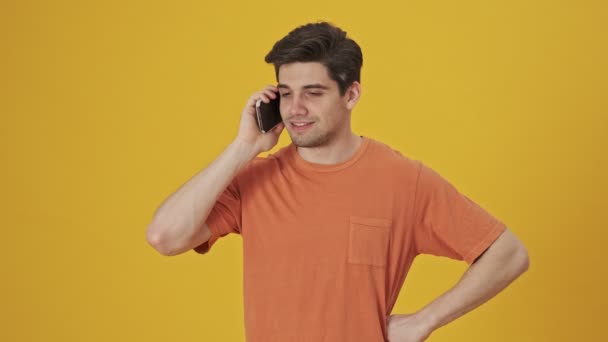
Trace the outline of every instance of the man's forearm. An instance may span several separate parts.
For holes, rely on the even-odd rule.
[[[496,295],[521,274],[527,270],[529,265],[528,255],[526,250],[518,239],[507,229],[468,269],[463,276],[455,286],[416,313],[420,321],[431,331],[447,324],[484,303]]]
[[[153,246],[162,253],[168,255],[178,254],[191,248],[190,244],[193,237],[201,227],[209,214],[214,204],[221,194],[236,175],[255,155],[252,147],[235,140],[224,150],[222,154],[207,167],[195,175],[162,203],[156,211],[152,222],[147,231],[148,239]]]

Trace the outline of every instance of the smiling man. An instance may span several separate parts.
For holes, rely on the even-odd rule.
[[[489,300],[528,268],[528,256],[525,247],[504,224],[466,196],[434,170],[375,139],[352,133],[351,114],[361,95],[360,72],[362,61],[361,48],[342,30],[324,21],[300,26],[276,43],[265,59],[275,67],[278,86],[270,85],[249,97],[242,114],[237,137],[216,160],[193,177],[160,205],[147,231],[147,241],[163,255],[176,255],[192,249],[201,254],[207,253],[219,238],[230,233],[241,234],[243,239],[245,328],[247,342],[278,341],[411,342],[423,341],[435,330]],[[465,261],[470,267],[454,287],[415,313],[390,315],[415,256],[429,254]],[[280,95],[280,110],[283,122],[267,133],[260,132],[255,119],[256,100],[268,102]],[[285,128],[292,143],[265,157],[257,156],[273,148]]]

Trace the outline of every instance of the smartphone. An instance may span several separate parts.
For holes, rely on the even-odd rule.
[[[276,93],[277,97],[274,99],[270,99],[270,103],[266,103],[259,99],[256,103],[256,113],[257,123],[259,128],[262,133],[265,133],[269,131],[282,121],[282,118],[280,112],[280,95]]]

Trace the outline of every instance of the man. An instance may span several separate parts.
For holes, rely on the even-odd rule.
[[[432,169],[371,138],[351,132],[350,115],[361,95],[360,74],[362,55],[359,46],[340,29],[328,23],[322,22],[300,26],[276,43],[265,59],[274,64],[278,85],[266,87],[249,98],[242,113],[238,136],[217,159],[181,187],[159,207],[147,231],[147,239],[154,248],[164,255],[176,255],[192,249],[201,254],[207,253],[217,239],[230,233],[241,233],[243,240],[245,327],[247,342],[276,341],[412,342],[425,340],[432,332],[485,302],[503,289],[528,268],[527,250],[506,226],[464,195]],[[443,256],[464,261],[471,265],[457,285],[416,313],[399,315],[390,314],[415,256],[422,253]],[[255,120],[255,101],[268,102],[277,96],[281,98],[280,109],[283,122],[266,134],[260,133]],[[272,148],[285,127],[293,143],[266,157],[256,156]]]

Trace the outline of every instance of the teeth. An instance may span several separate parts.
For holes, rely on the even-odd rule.
[[[301,127],[302,126],[304,126],[310,124],[310,122],[308,123],[295,123],[294,121],[293,125]]]

